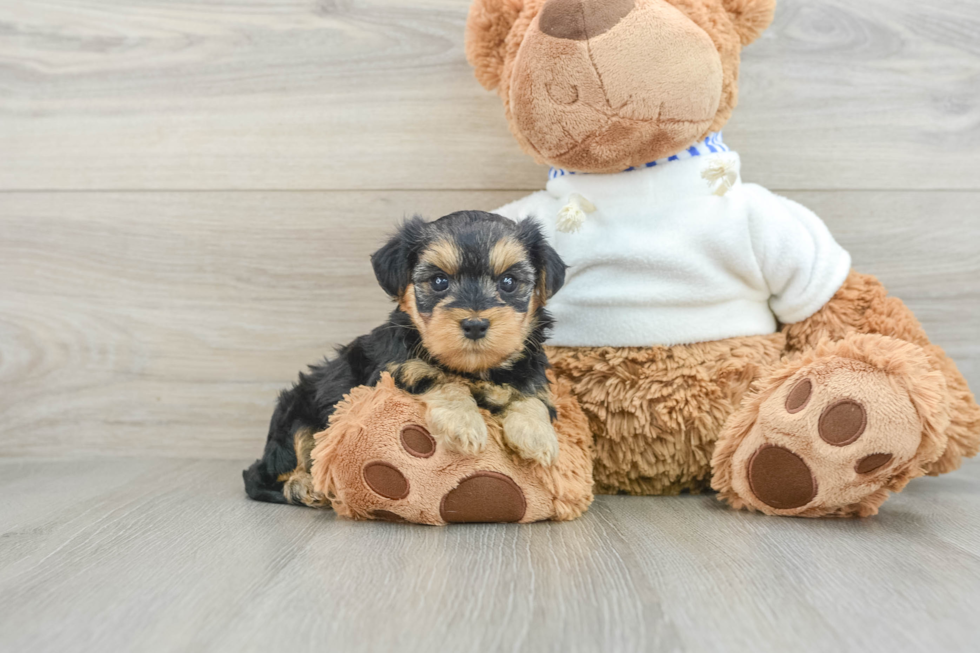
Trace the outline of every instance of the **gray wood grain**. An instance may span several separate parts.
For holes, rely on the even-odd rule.
[[[0,456],[102,454],[239,457],[259,453],[276,392],[294,379],[301,368],[381,323],[391,306],[373,278],[367,257],[403,215],[416,211],[433,218],[461,208],[492,209],[521,194],[508,192],[152,193],[6,193],[0,211]],[[974,387],[980,387],[980,220],[980,193],[802,192],[790,195],[819,212],[851,253],[859,270],[879,275],[889,288],[912,306],[932,337],[956,359]]]
[[[243,495],[238,471],[246,462],[134,459],[63,461],[0,461],[0,649],[7,651],[380,651],[789,651],[976,651],[975,607],[980,597],[980,464],[938,479],[919,479],[884,505],[881,515],[867,520],[817,521],[766,517],[728,511],[711,496],[664,498],[601,497],[581,520],[565,524],[451,526],[443,528],[340,521],[333,513],[250,502]]]
[[[207,0],[203,1],[137,0],[121,4],[112,0],[5,0],[0,11],[0,189],[536,189],[542,173],[510,138],[497,97],[480,89],[463,58],[463,30],[468,0]],[[939,3],[885,0],[782,0],[774,27],[744,54],[741,105],[728,129],[728,140],[752,163],[757,181],[775,189],[977,189],[976,154],[980,141],[980,2],[949,0]]]

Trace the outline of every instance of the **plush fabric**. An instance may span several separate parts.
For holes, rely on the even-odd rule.
[[[920,326],[903,302],[888,295],[876,278],[852,272],[836,295],[811,319],[773,334],[670,347],[550,347],[549,356],[558,376],[571,382],[595,436],[595,476],[597,493],[668,494],[706,489],[711,483],[735,507],[781,515],[822,516],[867,516],[873,514],[891,492],[899,491],[912,477],[949,472],[980,451],[980,411],[955,364],[937,347],[929,345]],[[757,501],[748,489],[746,476],[733,480],[733,456],[754,428],[756,439],[744,450],[736,471],[745,471],[747,455],[778,439],[789,428],[759,429],[762,402],[776,396],[768,411],[777,415],[801,369],[821,368],[817,388],[829,398],[812,406],[826,408],[836,398],[864,393],[872,427],[834,461],[819,458],[812,462],[824,495],[803,510],[776,510]],[[813,428],[821,412],[813,410],[801,416],[810,420],[810,434],[803,429],[792,437],[793,448],[808,456],[821,446]],[[874,453],[891,453],[895,461],[875,476],[865,478],[855,472],[857,461]],[[847,361],[864,363],[857,371]],[[890,421],[879,421],[875,415],[891,416]],[[910,456],[909,442],[918,446]],[[837,450],[823,446],[823,454]],[[895,446],[883,446],[883,437]]]
[[[924,329],[914,315],[900,299],[889,295],[883,285],[874,276],[852,273],[845,284],[830,302],[811,318],[798,324],[786,326],[783,331],[787,339],[787,353],[791,356],[806,352],[828,340],[835,340],[848,333],[887,335],[920,346],[927,356],[932,367],[944,376],[950,420],[945,432],[947,443],[943,454],[935,461],[924,465],[928,475],[936,475],[959,469],[963,459],[973,457],[980,453],[980,409],[963,376],[952,359],[939,347],[930,343]]]
[[[735,26],[737,32],[739,33],[742,45],[749,45],[759,37],[770,25],[774,16],[776,5],[776,0],[724,0],[723,4]]]
[[[736,183],[722,198],[702,176],[717,156],[708,154],[612,175],[562,175],[550,180],[546,189],[495,211],[514,220],[536,218],[569,268],[564,289],[548,305],[557,321],[550,343],[557,346],[667,346],[775,333],[778,323],[797,323],[819,310],[841,286],[851,267],[850,256],[838,245],[818,217],[804,207],[753,184]],[[558,212],[577,195],[595,207],[576,233],[564,233],[557,228]],[[737,154],[717,154],[731,160],[737,172]]]
[[[709,134],[704,140],[674,154],[637,166],[628,168],[621,172],[627,172],[642,169],[668,165],[678,161],[685,160],[695,157],[725,153],[732,151],[724,142],[721,132]],[[568,175],[585,174],[591,173],[579,173],[573,170],[555,167],[551,167],[548,176],[549,180]]]
[[[560,39],[542,32],[537,19],[545,0],[477,0],[472,6],[467,28],[466,54],[483,86],[499,91],[510,128],[524,150],[539,162],[580,171],[610,173],[668,156],[724,127],[736,105],[740,47],[755,38],[772,20],[775,0],[730,0],[727,8],[715,0],[636,0],[633,10],[612,28],[589,40]],[[568,0],[589,6],[606,0]]]
[[[726,421],[738,407],[753,381],[779,362],[786,341],[783,333],[669,347],[552,347],[547,351],[558,376],[571,382],[573,390],[586,414],[595,439],[595,468],[596,493],[613,494],[617,493],[671,495],[686,491],[701,491],[709,486],[711,478],[711,458],[718,435]]]
[[[727,122],[737,102],[740,49],[761,35],[774,17],[775,0],[620,0],[601,6],[604,0],[476,0],[468,27],[467,52],[481,82],[499,92],[507,121],[519,144],[539,162],[552,166],[548,188],[502,210],[516,219],[531,216],[544,223],[570,268],[567,287],[553,304],[559,327],[550,355],[557,374],[571,383],[596,437],[595,477],[598,491],[657,495],[704,488],[710,480],[730,506],[786,516],[867,516],[915,476],[949,472],[980,449],[980,410],[955,364],[928,339],[909,309],[872,278],[849,270],[849,260],[812,213],[759,187],[740,183],[735,155],[685,156],[689,148]]]
[[[867,516],[875,514],[890,492],[900,491],[912,478],[924,475],[947,447],[946,432],[950,422],[946,380],[941,371],[936,370],[926,351],[910,343],[886,336],[853,333],[838,341],[827,340],[773,372],[728,423],[720,437],[714,456],[713,486],[734,508],[748,508],[766,513],[805,516]],[[792,508],[773,507],[758,498],[748,467],[753,457],[765,446],[781,446],[791,450],[803,461],[813,479],[814,495],[804,506]],[[837,445],[820,434],[821,416],[840,399],[859,403],[866,411],[866,425],[853,441]],[[787,396],[800,381],[814,384],[812,395],[801,410],[791,413],[787,408]],[[858,463],[872,455],[886,455],[886,465],[861,474]]]
[[[524,0],[477,0],[471,5],[466,28],[466,57],[473,67],[478,81],[490,91],[499,85],[505,56],[505,44],[511,31],[526,4]]]
[[[558,461],[548,468],[522,459],[505,449],[500,423],[483,410],[490,436],[487,448],[478,455],[464,455],[434,445],[420,457],[418,448],[402,438],[405,426],[426,425],[424,402],[396,388],[390,375],[384,374],[377,387],[359,386],[338,407],[327,430],[315,435],[316,445],[311,453],[313,500],[329,504],[339,515],[353,519],[374,519],[442,525],[453,519],[450,503],[463,501],[453,494],[466,480],[482,474],[488,485],[466,499],[470,510],[482,511],[483,521],[514,521],[571,520],[582,514],[592,502],[592,444],[587,422],[566,381],[553,384],[560,452]]]
[[[940,347],[930,344],[918,320],[901,300],[891,297],[876,278],[852,272],[843,286],[827,304],[806,321],[783,328],[787,344],[782,367],[759,379],[752,394],[722,432],[713,460],[714,486],[733,507],[758,510],[772,514],[808,516],[866,516],[875,514],[890,492],[900,491],[912,477],[950,472],[959,467],[963,458],[980,453],[980,409],[956,365]],[[809,405],[802,415],[810,420],[808,427],[798,432],[793,445],[819,474],[823,476],[823,496],[818,493],[813,502],[796,509],[780,510],[762,504],[738,474],[745,469],[738,450],[749,436],[770,440],[790,430],[784,425],[766,420],[766,399],[788,392],[793,380],[803,376],[811,369],[823,380],[819,385],[840,399],[859,399],[869,411],[868,428],[854,443],[836,449],[824,447],[814,434],[815,412]],[[872,443],[879,453],[893,454],[890,464],[868,477],[857,472],[854,459]],[[916,435],[894,420],[910,407],[914,410]],[[889,385],[869,392],[868,376],[884,381]],[[906,455],[911,442],[919,445],[911,457]],[[843,384],[837,377],[856,377]],[[873,417],[875,410],[891,419]],[[751,448],[751,443],[742,447],[743,455]],[[836,457],[837,468],[829,462]]]

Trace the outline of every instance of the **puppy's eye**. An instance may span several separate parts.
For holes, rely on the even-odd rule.
[[[433,291],[438,292],[442,292],[448,289],[449,285],[449,280],[447,276],[443,274],[438,274],[432,278],[430,282]]]
[[[498,283],[498,286],[501,291],[505,293],[510,293],[517,289],[517,283],[515,279],[511,275],[507,275],[502,277]]]

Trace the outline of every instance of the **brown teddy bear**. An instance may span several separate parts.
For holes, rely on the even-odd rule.
[[[738,158],[719,136],[737,102],[740,50],[769,27],[776,0],[475,0],[468,20],[466,50],[480,83],[499,92],[511,130],[526,153],[551,167],[547,189],[497,211],[514,219],[537,218],[570,268],[563,291],[550,305],[558,321],[550,356],[558,376],[570,382],[595,434],[595,489],[603,493],[670,494],[713,487],[734,507],[782,515],[874,515],[883,501],[914,477],[951,471],[980,448],[980,410],[954,363],[928,339],[912,312],[872,277],[859,274],[818,217],[801,206],[740,179]]]

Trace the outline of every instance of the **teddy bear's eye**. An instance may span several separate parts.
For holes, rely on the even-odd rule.
[[[449,278],[444,274],[438,274],[431,278],[430,284],[434,292],[443,292],[449,288]]]
[[[505,293],[510,293],[514,291],[517,287],[517,283],[513,276],[509,275],[505,275],[498,283],[498,286],[501,291]]]

